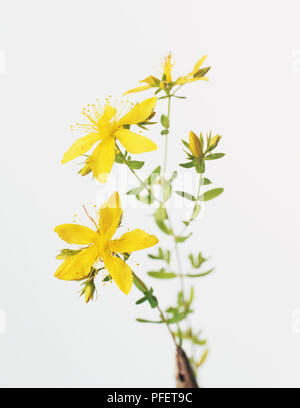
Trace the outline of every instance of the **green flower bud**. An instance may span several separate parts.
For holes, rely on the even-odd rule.
[[[87,303],[91,300],[93,300],[94,295],[95,291],[95,285],[93,280],[89,280],[86,284],[84,288],[85,300],[86,304]]]
[[[211,138],[208,142],[208,148],[211,150],[215,148],[218,144],[221,138],[221,136],[219,135],[214,136],[212,139]]]

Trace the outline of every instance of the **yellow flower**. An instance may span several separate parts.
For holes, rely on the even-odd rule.
[[[200,139],[194,132],[190,131],[189,138],[189,147],[192,154],[195,158],[198,158],[202,156],[203,154],[203,146]]]
[[[129,90],[124,95],[131,93],[143,91],[152,88],[156,88],[165,90],[169,91],[176,85],[183,85],[192,82],[200,80],[208,80],[208,78],[204,75],[209,71],[210,67],[201,68],[201,67],[208,56],[203,56],[195,65],[192,71],[184,76],[180,76],[174,81],[172,81],[172,69],[174,65],[174,61],[172,61],[172,54],[170,53],[165,57],[163,59],[162,66],[163,70],[163,74],[161,80],[153,76],[150,76],[139,82],[146,84]]]
[[[119,112],[107,101],[106,105],[102,109],[99,103],[91,105],[87,109],[83,109],[82,113],[87,120],[87,123],[77,125],[74,129],[83,131],[88,134],[80,138],[73,144],[63,156],[62,163],[66,163],[89,151],[95,143],[100,142],[86,161],[86,168],[84,173],[91,169],[95,178],[102,183],[105,183],[113,165],[115,158],[115,139],[119,140],[128,152],[133,153],[141,153],[155,150],[157,147],[155,143],[149,139],[141,135],[131,131],[125,127],[146,121],[153,111],[157,100],[157,97],[153,97],[135,105],[129,112],[122,116],[123,111]]]
[[[179,85],[184,85],[184,84],[200,80],[204,80],[208,81],[208,79],[205,75],[210,69],[210,67],[208,67],[200,69],[207,57],[207,55],[205,55],[196,63],[192,71],[186,75],[178,78],[175,83]]]
[[[81,248],[80,252],[74,251],[74,254],[67,256],[54,275],[59,279],[71,281],[82,280],[88,276],[93,265],[98,261],[103,262],[105,267],[122,292],[128,294],[132,286],[132,272],[129,266],[119,257],[115,254],[129,253],[150,247],[157,244],[158,240],[155,236],[138,229],[125,233],[118,239],[112,239],[120,223],[122,215],[122,210],[120,204],[119,194],[115,191],[111,196],[107,202],[101,207],[99,213],[100,219],[98,223],[91,218],[96,228],[96,231],[82,225],[74,224],[64,224],[57,226],[54,230],[58,234],[60,238],[70,244],[86,245],[86,247]]]

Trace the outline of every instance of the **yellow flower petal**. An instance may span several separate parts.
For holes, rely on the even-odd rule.
[[[189,79],[185,82],[188,83],[194,82],[200,80],[209,81],[209,78],[205,77],[197,77]]]
[[[68,256],[65,260],[56,271],[55,276],[60,279],[69,281],[76,280],[80,280],[86,278],[90,272],[90,270],[93,265],[99,257],[99,249],[94,245],[86,249],[83,249],[78,255]]]
[[[191,74],[192,75],[193,75],[197,72],[204,62],[206,60],[207,56],[208,55],[206,55],[202,57],[195,65]]]
[[[111,196],[107,202],[103,204],[99,211],[100,215],[100,220],[99,222],[100,232],[108,242],[112,238],[118,227],[119,226],[122,214],[122,209],[120,205],[120,200],[118,192],[114,192]]]
[[[107,105],[106,105],[103,113],[102,118],[108,121],[112,119],[116,114],[117,112],[116,108],[112,107],[108,102]]]
[[[191,75],[191,73],[188,74],[184,76],[180,77],[176,80],[176,84],[181,85],[185,84],[190,77]]]
[[[107,179],[113,165],[115,158],[115,142],[113,137],[110,136],[100,142],[90,157],[88,163],[93,172],[95,178],[101,183],[105,183]]]
[[[115,257],[107,251],[102,254],[102,258],[105,266],[112,278],[116,283],[120,289],[123,293],[128,294],[132,286],[132,278],[133,280],[132,272],[130,268],[122,259]]]
[[[97,233],[88,227],[76,224],[62,224],[57,226],[54,230],[59,236],[62,239],[70,244],[77,244],[82,245],[94,243],[99,237]]]
[[[138,82],[143,83],[145,83],[149,85],[154,86],[158,84],[159,84],[160,80],[157,78],[153,76],[149,76],[144,79]]]
[[[78,139],[67,151],[64,155],[62,161],[63,165],[64,164],[87,152],[100,138],[100,135],[97,133],[91,133],[87,135]]]
[[[145,121],[150,115],[153,111],[157,101],[157,97],[153,97],[147,99],[140,103],[137,103],[125,116],[121,118],[117,125],[121,126],[127,124],[131,125],[132,124],[137,124],[137,123]]]
[[[132,253],[130,252],[148,248],[158,243],[158,239],[153,235],[151,235],[140,229],[136,229],[132,231],[124,234],[119,239],[110,241],[109,247],[112,252],[121,253]]]
[[[191,151],[193,156],[197,158],[201,157],[203,153],[203,148],[201,142],[199,138],[194,132],[190,131],[189,136],[189,145],[190,151]]]
[[[140,153],[152,151],[157,149],[157,145],[151,140],[143,136],[133,132],[127,129],[119,129],[113,134],[121,143],[129,153]]]
[[[123,94],[124,96],[128,94],[142,91],[146,90],[151,88],[153,86],[147,85],[143,85],[129,90],[127,91]]]
[[[99,131],[104,133],[104,137],[105,137],[107,132],[109,129],[108,122],[117,114],[117,110],[108,103],[107,104],[104,109],[104,111],[102,115],[99,119],[97,123],[98,128],[99,126]]]

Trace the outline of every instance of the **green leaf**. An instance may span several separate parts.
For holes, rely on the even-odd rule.
[[[199,214],[201,210],[201,206],[200,204],[196,204],[193,210],[193,211],[190,221],[192,221],[196,219]]]
[[[164,255],[165,260],[167,264],[170,264],[171,256],[171,251],[169,250],[168,249]]]
[[[147,299],[151,307],[152,308],[156,308],[158,304],[157,298],[154,296],[149,295],[148,297],[147,295]]]
[[[137,305],[146,302],[144,301],[148,301],[151,307],[152,308],[153,308],[157,307],[158,303],[157,299],[153,294],[153,288],[150,288],[150,289],[144,292],[144,294],[145,296],[137,300],[136,303]]]
[[[158,255],[148,254],[148,257],[154,260],[164,260],[168,265],[170,262],[171,254],[170,250],[163,251],[163,249],[159,247],[158,250]]]
[[[169,229],[166,225],[164,221],[158,220],[155,219],[155,221],[157,225],[160,229],[163,232],[168,235],[171,235],[172,233],[171,229]]]
[[[213,272],[214,270],[214,268],[211,269],[205,272],[197,274],[187,274],[184,276],[188,277],[193,278],[206,276]]]
[[[196,260],[193,255],[194,254],[189,254],[188,258],[189,258],[190,261],[193,268],[196,269],[200,268],[203,263],[206,262],[207,259],[203,257],[202,253],[200,251]]]
[[[177,314],[179,312],[177,307],[170,307],[166,309],[166,312],[172,314]]]
[[[175,239],[176,242],[179,243],[185,242],[192,234],[192,232],[186,236],[177,236]]]
[[[165,208],[160,205],[155,212],[154,216],[156,221],[165,221],[163,220],[167,219],[167,213],[166,208]]]
[[[136,199],[137,199],[143,203],[146,204],[150,205],[151,204],[154,202],[154,198],[153,194],[149,194],[145,196],[137,195],[136,194]]]
[[[162,248],[159,247],[158,250],[158,255],[148,254],[148,257],[155,260],[160,260],[164,259],[164,254]]]
[[[181,191],[175,191],[176,193],[177,194],[182,197],[192,201],[196,201],[196,197],[191,194]]]
[[[165,322],[161,320],[162,321],[156,321],[150,320],[139,318],[138,318],[135,320],[141,323],[156,323],[160,324]]]
[[[137,123],[137,126],[142,129],[148,131],[147,127],[146,127],[141,123]]]
[[[168,319],[167,320],[167,321],[169,324],[176,323],[186,318],[187,315],[193,311],[187,309],[186,311],[182,312],[179,313],[174,315],[172,318]]]
[[[119,153],[115,155],[115,162],[119,164],[125,163],[124,162],[123,158]]]
[[[169,120],[167,116],[163,114],[162,114],[160,119],[162,126],[166,128],[167,130],[169,127]]]
[[[225,154],[223,153],[214,153],[212,154],[211,154],[205,157],[205,160],[214,160],[219,159],[225,156]]]
[[[172,187],[170,182],[166,180],[165,180],[163,184],[163,201],[165,202],[170,198],[172,191]]]
[[[145,187],[146,186],[142,185],[140,186],[128,191],[126,194],[129,195],[138,195]]]
[[[201,195],[200,195],[198,199],[201,201],[208,201],[217,197],[222,193],[223,193],[224,189],[222,188],[216,188],[211,190],[210,190],[206,192]]]
[[[129,165],[131,169],[141,169],[143,167],[144,163],[143,161],[130,161]]]
[[[163,135],[167,135],[169,132],[169,130],[167,129],[165,129],[161,131],[160,134]]]
[[[161,169],[161,168],[159,165],[158,167],[153,170],[153,171],[149,176],[147,180],[147,183],[150,185],[154,184],[154,183],[160,175]]]
[[[202,355],[200,359],[196,364],[196,366],[198,369],[201,365],[202,366],[206,359],[209,351],[207,348]]]
[[[169,180],[170,183],[172,183],[176,178],[178,174],[177,171],[174,171],[171,176]]]
[[[175,273],[171,272],[167,272],[163,269],[159,270],[161,271],[151,271],[147,272],[148,275],[154,278],[161,279],[172,279],[176,277],[177,275]]]
[[[194,167],[194,165],[193,161],[188,162],[179,164],[181,167],[186,168],[190,168]]]
[[[134,284],[141,292],[146,293],[148,290],[147,286],[144,283],[139,277],[138,279],[138,276],[133,273],[133,282]]]
[[[183,293],[181,290],[178,294],[177,298],[177,302],[179,307],[183,305]]]
[[[202,180],[201,178],[200,184],[203,185],[208,185],[212,183],[208,178],[203,178]]]
[[[194,297],[194,290],[193,286],[191,286],[190,291],[190,296],[188,301],[186,307],[188,307],[192,304]]]
[[[189,143],[182,139],[182,143],[183,143],[185,147],[189,149]]]
[[[145,296],[141,298],[136,301],[136,305],[138,305],[144,303],[146,300],[147,302],[147,300],[146,296]]]

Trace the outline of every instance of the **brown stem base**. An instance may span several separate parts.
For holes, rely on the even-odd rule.
[[[199,388],[194,374],[188,359],[183,349],[177,346],[176,351],[176,387],[179,388]]]

